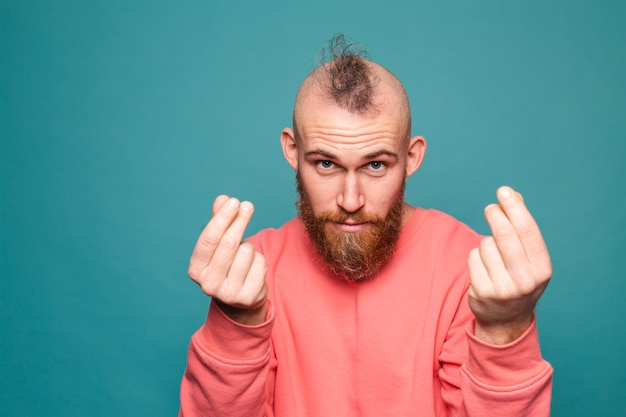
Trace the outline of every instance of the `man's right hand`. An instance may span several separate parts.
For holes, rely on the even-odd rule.
[[[213,216],[200,235],[191,257],[188,272],[190,278],[198,284],[206,294],[212,297],[229,317],[243,324],[251,325],[260,324],[265,320],[267,295],[268,291],[265,276],[267,269],[265,258],[255,250],[251,243],[242,241],[245,230],[255,209],[249,201],[239,202],[237,199],[222,195],[216,198],[213,207]]]

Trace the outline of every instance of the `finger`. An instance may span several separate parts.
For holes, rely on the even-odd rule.
[[[511,278],[505,266],[498,248],[493,237],[485,237],[480,243],[478,247],[480,258],[487,272],[493,291],[493,295],[501,296],[508,294],[512,291],[511,284]]]
[[[252,203],[245,201],[240,204],[238,214],[223,234],[210,262],[210,266],[212,273],[226,277],[242,241],[245,230],[249,223],[254,210]]]
[[[219,195],[215,200],[213,206],[212,216],[216,216],[215,215],[220,209],[226,201],[230,198],[226,195]]]
[[[201,233],[193,252],[190,261],[190,275],[197,274],[209,264],[223,237],[227,229],[236,218],[238,214],[240,204],[238,200],[234,198],[228,198],[222,205]]]
[[[267,270],[267,265],[264,257],[260,252],[255,252],[253,261],[251,265],[245,280],[241,289],[242,298],[246,301],[247,308],[255,308],[260,306],[260,304],[264,302],[267,297],[267,293],[268,289],[265,277]]]
[[[497,192],[497,196],[503,211],[515,229],[528,259],[533,263],[539,263],[549,261],[546,246],[538,226],[524,203],[523,199],[518,195],[509,187],[504,186],[499,188]]]
[[[495,204],[491,204],[485,208],[485,217],[491,229],[494,241],[506,268],[512,275],[517,275],[526,271],[528,267],[528,259],[516,230],[510,220],[499,205]]]
[[[486,268],[484,265],[480,256],[479,248],[478,247],[471,250],[468,259],[468,266],[470,278],[470,284],[469,293],[470,297],[476,299],[488,297],[493,293],[493,285],[489,276]]]
[[[226,277],[217,296],[224,303],[235,306],[246,302],[240,298],[241,289],[251,268],[255,255],[255,251],[253,245],[248,242],[243,242],[238,247]]]

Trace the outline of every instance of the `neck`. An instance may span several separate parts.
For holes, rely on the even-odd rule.
[[[401,228],[403,229],[409,222],[412,216],[415,211],[415,207],[410,205],[406,203],[404,203],[402,217]]]

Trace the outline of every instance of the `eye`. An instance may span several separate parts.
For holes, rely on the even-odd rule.
[[[379,161],[374,161],[369,163],[369,167],[373,170],[375,171],[379,171],[383,169],[385,166],[385,164],[383,162]]]
[[[320,160],[322,161],[318,161],[318,166],[323,169],[331,169],[334,165],[332,161],[326,160]]]

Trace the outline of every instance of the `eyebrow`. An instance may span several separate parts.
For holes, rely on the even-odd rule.
[[[313,150],[315,151],[310,151],[305,154],[306,159],[307,158],[313,156],[322,156],[329,159],[336,159],[336,156],[328,152],[321,150]]]
[[[398,159],[398,154],[387,150],[380,150],[366,155],[364,159],[374,159],[384,155],[391,157],[395,159]]]
[[[398,154],[387,150],[380,150],[365,155],[362,159],[370,160],[375,159],[383,155],[391,157],[398,160]],[[310,151],[305,154],[306,158],[313,156],[322,156],[329,159],[336,159],[336,156],[334,154],[321,150],[313,150],[315,151]]]

